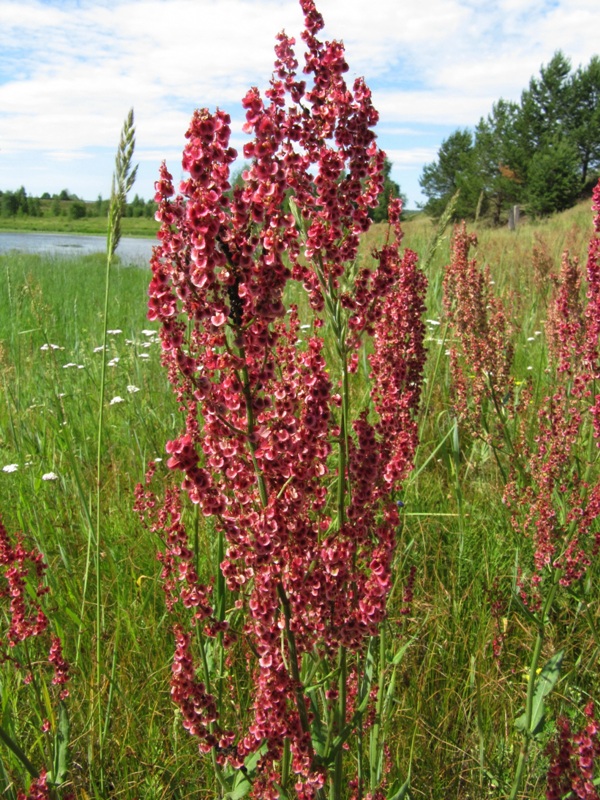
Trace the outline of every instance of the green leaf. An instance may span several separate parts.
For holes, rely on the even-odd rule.
[[[65,703],[61,701],[59,705],[57,730],[55,735],[54,744],[54,774],[52,777],[52,784],[59,786],[67,780],[68,774],[68,753],[70,728],[68,715]]]
[[[243,773],[239,774],[243,776],[241,781],[234,787],[232,791],[225,794],[224,796],[224,800],[240,800],[247,795],[251,788],[252,784]]]
[[[562,650],[558,652],[546,663],[536,681],[535,691],[533,699],[531,718],[527,731],[527,723],[526,714],[522,714],[515,722],[515,727],[523,732],[527,732],[532,736],[538,735],[543,729],[545,718],[545,707],[544,700],[554,688],[559,679],[564,651]]]
[[[410,785],[410,778],[407,778],[400,788],[396,790],[392,789],[390,794],[388,794],[387,800],[403,800],[409,797],[408,792]]]
[[[290,210],[294,219],[296,226],[301,234],[304,236],[306,235],[305,223],[303,219],[300,211],[292,195],[288,200]]]
[[[245,759],[244,763],[247,773],[251,774],[254,772],[259,761],[265,754],[267,751],[268,747],[266,743],[264,743],[258,750],[251,754]]]
[[[410,646],[415,640],[418,637],[414,636],[407,641],[399,650],[394,656],[391,663],[395,666],[399,664],[402,660],[406,652]]]

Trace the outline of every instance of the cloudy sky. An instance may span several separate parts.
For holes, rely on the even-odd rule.
[[[65,188],[88,200],[109,196],[114,154],[123,120],[132,106],[136,116],[138,177],[134,192],[151,198],[159,164],[164,158],[176,178],[180,176],[180,155],[189,118],[195,107],[224,108],[232,115],[233,145],[241,150],[243,114],[240,101],[250,86],[266,87],[272,69],[274,35],[282,29],[298,37],[303,18],[297,0],[0,0],[0,189],[13,190],[23,185],[32,196]],[[458,127],[473,127],[499,97],[517,100],[531,78],[561,48],[575,67],[587,64],[593,54],[600,52],[600,2],[594,0],[316,0],[327,25],[322,36],[344,40],[351,78],[362,74],[371,88],[380,114],[379,139],[394,165],[392,174],[414,207],[422,198],[418,181],[424,164],[434,160],[441,141]]]

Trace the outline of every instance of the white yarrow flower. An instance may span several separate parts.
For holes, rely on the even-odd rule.
[[[42,480],[45,481],[54,481],[58,479],[58,475],[53,472],[49,472],[42,475]]]
[[[17,471],[19,465],[17,464],[8,464],[8,465],[3,466],[2,471],[6,473],[12,473]]]
[[[120,329],[110,329],[106,332],[110,335],[117,335],[122,333],[122,330]]]
[[[139,387],[138,387],[134,385],[128,385],[127,387],[127,391],[132,394],[137,392],[140,391]]]
[[[123,398],[117,395],[111,399],[109,405],[113,405],[125,402]]]

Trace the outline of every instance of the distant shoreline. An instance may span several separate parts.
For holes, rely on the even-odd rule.
[[[13,233],[49,233],[106,235],[108,222],[104,217],[93,217],[76,220],[58,217],[9,217],[0,219],[0,232]],[[122,221],[122,235],[128,237],[155,238],[159,227],[155,220],[144,218],[130,218],[124,217]]]

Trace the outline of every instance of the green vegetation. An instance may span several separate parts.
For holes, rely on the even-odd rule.
[[[459,189],[461,194],[455,212],[455,219],[487,216],[496,225],[505,220],[510,206],[519,203],[531,214],[543,216],[570,208],[579,198],[590,194],[600,167],[600,58],[593,56],[588,65],[572,72],[570,62],[560,50],[540,71],[539,77],[531,77],[528,89],[523,91],[520,104],[500,99],[487,117],[480,120],[474,130],[457,130],[442,143],[436,161],[425,166],[420,181],[427,200],[424,210],[438,217],[454,193]]]
[[[97,419],[104,330],[105,258],[98,256],[64,261],[20,254],[0,256],[0,355],[3,401],[0,405],[0,467],[16,465],[15,471],[0,471],[0,507],[7,530],[23,530],[48,563],[49,604],[72,670],[68,707],[70,719],[69,785],[76,798],[215,798],[214,773],[174,713],[169,694],[172,634],[161,585],[158,537],[143,530],[133,508],[133,492],[150,459],[165,457],[164,445],[179,429],[179,412],[160,363],[160,344],[145,315],[149,273],[121,266],[113,271],[107,330],[103,448],[100,455],[101,493],[97,499]],[[404,524],[399,534],[397,571],[400,582],[416,567],[415,600],[403,630],[390,627],[390,636],[402,636],[407,649],[396,673],[393,694],[395,713],[388,744],[392,769],[390,783],[410,775],[412,800],[507,798],[522,735],[513,723],[523,712],[536,626],[509,598],[499,615],[495,602],[515,578],[515,565],[528,543],[517,539],[502,501],[502,480],[491,450],[454,423],[442,296],[443,270],[450,257],[447,237],[429,267],[427,380],[421,418],[418,462],[404,493]],[[523,226],[515,233],[481,227],[478,254],[490,267],[494,293],[505,299],[514,331],[516,381],[535,376],[539,398],[549,392],[544,322],[564,247],[584,259],[592,225],[586,202],[547,222]],[[561,647],[565,653],[556,689],[546,698],[547,720],[533,741],[520,797],[537,800],[545,796],[546,747],[560,712],[581,726],[577,708],[597,694],[599,566],[593,565],[581,588],[586,598],[574,619],[560,604],[549,621],[539,668]],[[26,704],[25,672],[7,663],[0,665],[0,724],[16,738],[35,764],[44,758],[44,745],[33,709]],[[405,222],[406,244],[425,258],[435,230],[422,215]],[[198,555],[209,560],[216,546],[210,525],[198,520]],[[102,502],[102,537],[94,564],[94,522],[98,502]],[[386,231],[376,225],[364,242],[365,259]],[[0,753],[9,774],[19,766],[15,755],[5,748]],[[494,657],[492,644],[500,630],[504,638],[501,658]],[[558,680],[556,661],[546,669]],[[97,619],[97,597],[102,597],[100,624]],[[103,749],[101,790],[99,747]]]
[[[106,234],[109,201],[99,196],[94,202],[86,202],[65,189],[58,194],[51,195],[45,192],[40,198],[27,195],[26,188],[22,187],[16,191],[0,191],[0,230],[9,231],[34,231],[63,232],[89,234]],[[145,201],[136,194],[132,200],[125,204],[122,227],[125,236],[154,236],[158,228],[154,218],[156,206],[153,200]]]

